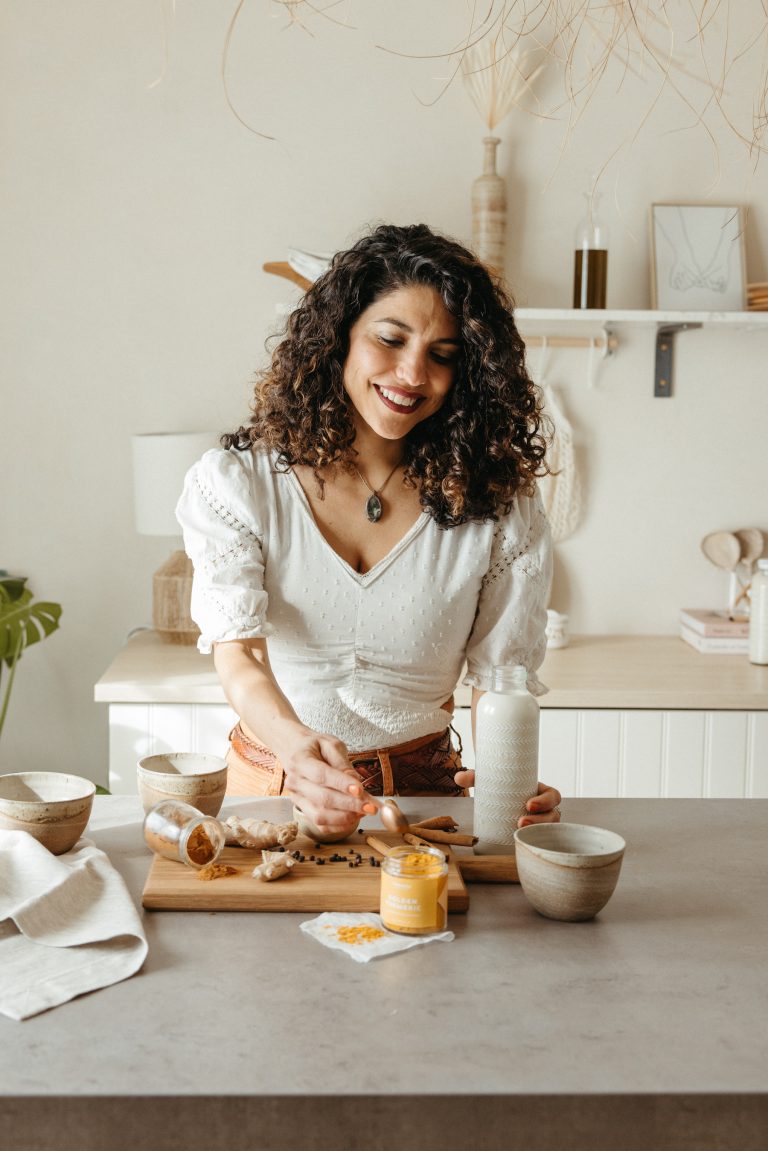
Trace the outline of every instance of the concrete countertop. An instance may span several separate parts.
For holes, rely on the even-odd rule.
[[[252,1151],[280,1145],[377,1151],[406,1145],[425,1151],[471,1142],[484,1151],[510,1149],[510,1130],[535,1151],[670,1148],[762,1149],[768,1122],[767,855],[768,800],[572,800],[564,804],[567,819],[609,827],[626,837],[627,853],[616,893],[595,921],[573,925],[545,920],[530,907],[518,886],[473,885],[468,914],[449,917],[455,941],[428,945],[363,966],[316,943],[297,929],[311,914],[145,912],[150,953],[141,974],[21,1023],[0,1017],[0,1125],[16,1151],[62,1146],[94,1151],[150,1146],[156,1151],[199,1144]],[[151,859],[142,839],[140,805],[133,797],[97,797],[88,835],[112,858],[138,903]],[[449,810],[469,827],[472,800],[403,799],[402,806],[415,817]],[[287,809],[287,800],[230,800],[223,809],[273,817]]]
[[[751,665],[745,655],[715,655],[698,653],[677,636],[575,636],[568,647],[548,651],[539,675],[550,691],[538,700],[543,708],[583,708],[731,710],[768,710],[768,668]],[[131,638],[95,686],[94,697],[97,702],[226,704],[224,695],[210,657],[199,654],[195,647],[165,643],[154,631],[144,631]],[[456,706],[469,706],[472,690],[460,685],[456,692]]]

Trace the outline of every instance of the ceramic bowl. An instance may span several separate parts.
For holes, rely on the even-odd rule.
[[[293,819],[298,823],[298,832],[317,843],[323,843],[328,844],[342,842],[350,838],[354,833],[357,825],[338,831],[326,829],[320,830],[298,807],[294,806],[293,811]]]
[[[592,826],[562,822],[557,824],[530,825],[515,832],[516,858],[519,878],[524,894],[536,910],[546,917],[567,921],[587,920],[595,916],[607,903],[616,887],[625,849],[625,840],[615,832]]]
[[[138,789],[145,813],[161,801],[169,799],[181,800],[206,815],[215,816],[220,812],[226,790],[227,766],[224,759],[213,755],[189,752],[150,755],[140,759],[137,767]]]
[[[80,838],[89,820],[96,787],[90,780],[70,774],[43,771],[18,773],[0,776],[0,829],[27,831],[54,854],[59,855],[69,851]]]

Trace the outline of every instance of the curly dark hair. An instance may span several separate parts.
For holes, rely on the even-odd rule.
[[[245,450],[258,443],[275,451],[281,471],[300,463],[318,470],[336,465],[351,466],[355,433],[351,403],[342,382],[350,329],[359,316],[379,297],[409,285],[429,285],[438,292],[446,308],[458,321],[460,346],[454,383],[440,410],[413,428],[405,441],[405,483],[418,489],[421,504],[442,528],[495,518],[510,511],[517,493],[532,494],[536,476],[546,474],[544,422],[539,393],[526,371],[524,345],[514,322],[512,300],[471,251],[422,224],[406,226],[381,225],[333,258],[330,269],[312,284],[288,319],[286,332],[273,351],[271,365],[257,376],[251,422],[222,437],[223,447]]]

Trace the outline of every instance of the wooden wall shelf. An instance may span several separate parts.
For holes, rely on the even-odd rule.
[[[722,327],[726,332],[747,331],[768,332],[768,311],[712,312],[641,310],[593,310],[517,308],[515,314],[518,327],[528,347],[585,348],[600,351],[602,360],[615,353],[621,345],[620,330],[627,327],[656,330],[656,346],[654,369],[654,396],[665,397],[672,394],[672,356],[675,335],[680,331],[712,326]],[[594,383],[594,369],[590,373],[589,384]]]

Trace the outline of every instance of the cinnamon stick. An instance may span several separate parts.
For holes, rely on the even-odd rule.
[[[411,826],[415,829],[436,829],[448,831],[456,831],[459,825],[450,815],[438,816],[420,821],[416,824]]]
[[[450,832],[431,828],[417,827],[413,830],[424,839],[432,843],[441,843],[450,844],[456,846],[473,846],[477,841],[477,837],[456,832]]]
[[[408,843],[415,846],[423,846],[430,847],[434,844],[414,833],[405,833],[403,839]]]
[[[391,846],[378,839],[376,836],[371,835],[366,837],[366,843],[381,855],[386,856],[392,850]]]

